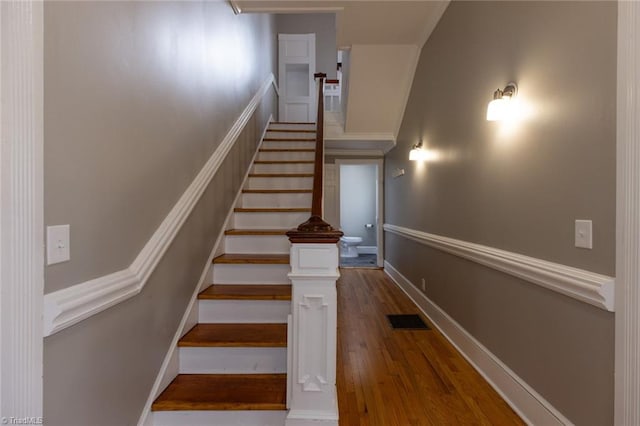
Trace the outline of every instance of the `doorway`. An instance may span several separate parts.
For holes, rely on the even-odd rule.
[[[382,181],[383,171],[383,159],[336,159],[335,164],[335,204],[337,215],[337,221],[346,238],[340,241],[340,267],[382,267],[384,258],[383,253],[383,185]]]

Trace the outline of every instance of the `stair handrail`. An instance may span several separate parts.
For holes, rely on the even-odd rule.
[[[326,73],[315,73],[313,78],[317,81],[318,91],[316,130],[316,141],[312,197],[311,216],[307,221],[301,224],[294,230],[287,231],[287,235],[292,243],[327,243],[338,242],[343,233],[339,229],[335,228],[323,219],[323,180],[324,158],[324,83],[326,79]]]

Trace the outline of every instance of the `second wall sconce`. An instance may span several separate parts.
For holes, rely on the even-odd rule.
[[[409,156],[409,160],[412,161],[421,161],[425,159],[425,152],[422,148],[423,144],[421,140],[420,142],[412,146],[412,148],[410,151]]]
[[[508,117],[512,100],[517,94],[518,90],[517,83],[511,82],[502,90],[498,89],[494,92],[492,101],[488,105],[486,119],[489,121],[501,121]]]

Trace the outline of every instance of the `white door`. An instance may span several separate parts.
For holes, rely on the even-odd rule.
[[[290,122],[315,122],[317,105],[316,104],[315,84],[313,76],[315,72],[315,34],[279,34],[279,87],[281,92],[279,103],[279,121]]]

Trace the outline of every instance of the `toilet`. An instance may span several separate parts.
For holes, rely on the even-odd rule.
[[[351,258],[358,257],[357,247],[362,241],[362,237],[354,237],[344,236],[340,238],[340,257]]]

